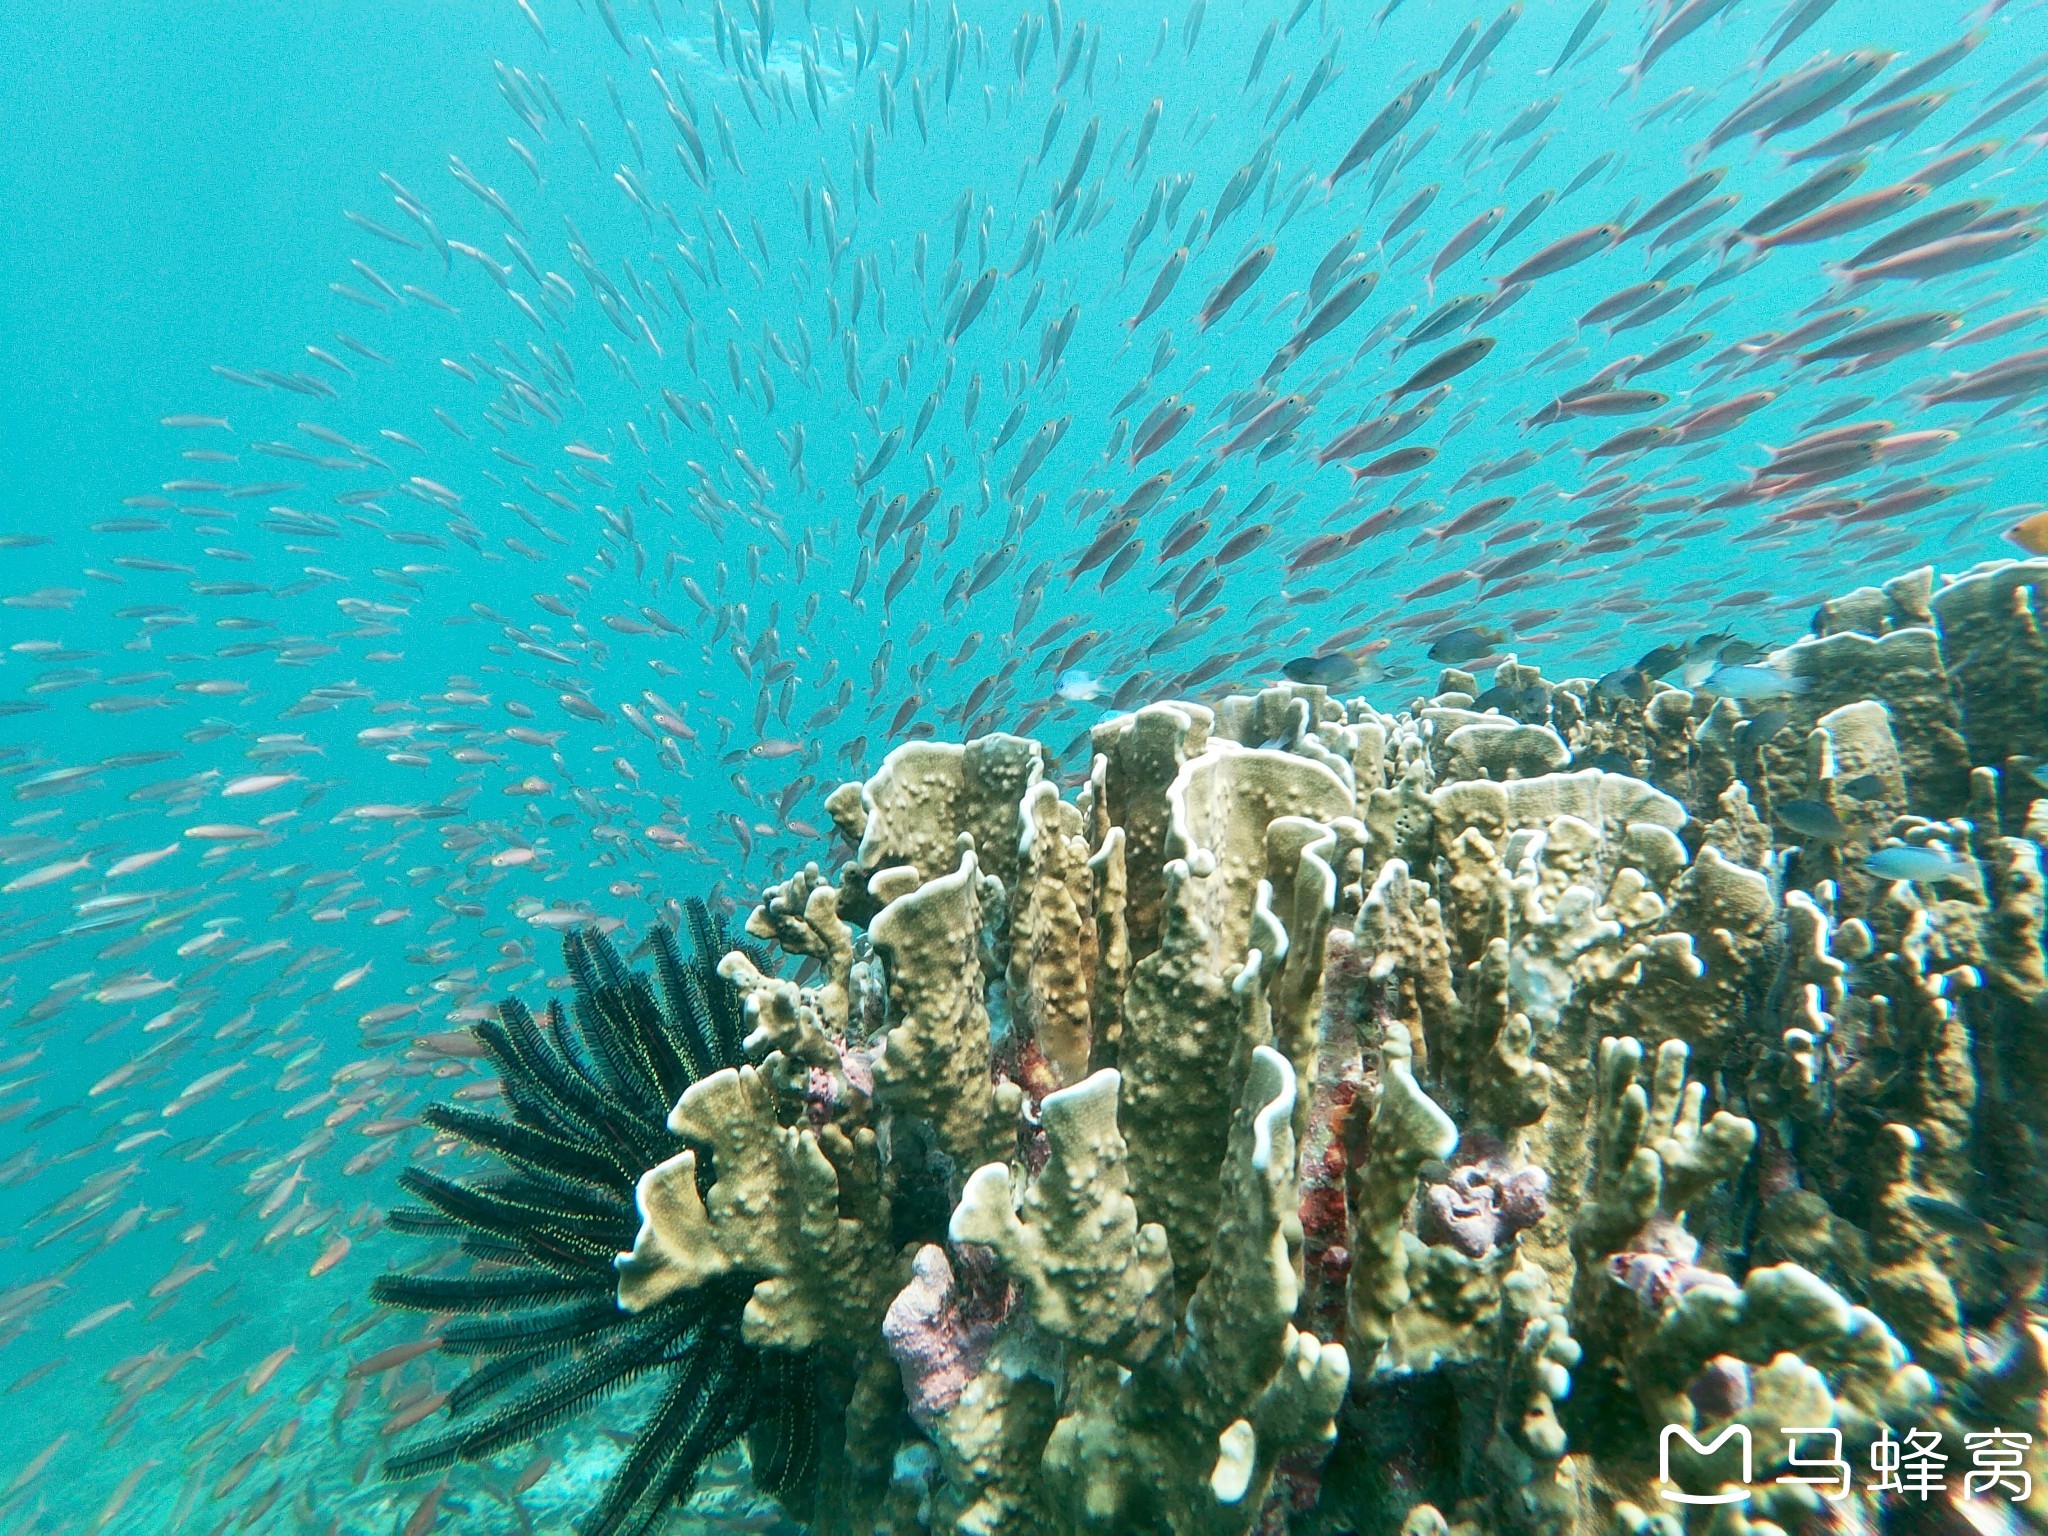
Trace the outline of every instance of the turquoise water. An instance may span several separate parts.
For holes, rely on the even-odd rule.
[[[352,1388],[345,1366],[418,1333],[363,1299],[368,1277],[409,1257],[379,1225],[398,1167],[435,1149],[411,1117],[477,1074],[441,1037],[500,995],[547,996],[561,927],[591,917],[640,928],[675,898],[751,895],[825,847],[820,796],[908,734],[1028,730],[1083,769],[1082,732],[1108,708],[1272,678],[1286,661],[1362,645],[1360,689],[1390,706],[1430,689],[1450,631],[1477,623],[1552,677],[1605,672],[1707,632],[1789,639],[1818,598],[1931,560],[1952,571],[1998,554],[2041,490],[2027,393],[1927,405],[1931,388],[2039,344],[2030,317],[1981,341],[1969,333],[2039,302],[2048,262],[2017,238],[1953,273],[1850,284],[1831,268],[1908,221],[1971,199],[1994,234],[2047,197],[2038,5],[1958,11],[1856,0],[1827,10],[1763,70],[1774,27],[1820,7],[1732,4],[1628,79],[1666,14],[1610,5],[1553,73],[1585,10],[1531,3],[1476,72],[1437,85],[1387,148],[1328,185],[1366,125],[1495,9],[1337,5],[1009,8],[949,7],[659,3],[479,5],[18,6],[0,19],[12,152],[0,174],[5,463],[0,758],[12,802],[0,845],[0,1210],[2,1508],[12,1530],[399,1529],[430,1491],[366,1471],[434,1379],[431,1356]],[[1850,124],[1849,109],[1976,28],[1977,45],[1918,90],[1952,91],[1820,207],[1899,186],[1967,144],[2001,141],[1979,164],[1847,232],[1763,251],[1736,228],[1838,155],[1786,158]],[[553,1464],[515,1497],[525,1457],[453,1474],[419,1529],[563,1528],[613,1451],[595,1422],[548,1443]],[[1862,47],[1899,55],[1858,94],[1765,144],[1705,139],[1762,81]],[[1286,426],[1229,454],[1332,246],[1354,228],[1370,295],[1274,377]],[[1876,463],[1775,500],[1729,498],[1769,456],[1827,423],[1892,421]],[[1496,279],[1574,231],[1635,217],[1711,167],[1727,175],[1661,224],[1505,295]],[[1409,434],[1325,466],[1315,453],[1353,425],[1431,398],[1409,376],[1475,336],[1495,342]],[[1705,333],[1623,384],[1672,397],[1544,425],[1543,408],[1621,359]],[[1799,361],[1862,327],[1920,314],[1904,351]],[[1134,467],[1137,429],[1170,392],[1193,407],[1189,423]],[[1198,318],[1227,276],[1266,241],[1273,260],[1208,329]],[[1430,283],[1445,244],[1496,205],[1502,222]],[[1437,305],[1465,294],[1466,322],[1395,353]],[[1663,271],[1666,286],[1619,313],[1620,329],[1580,317]],[[1783,353],[1771,342],[1848,304],[1868,310]],[[1135,492],[1130,539],[1069,581]],[[1675,428],[1645,452],[1586,455],[1642,424]],[[1187,265],[1152,315],[1134,320],[1180,245]],[[1498,230],[1568,187],[1495,254]],[[894,527],[931,486],[921,536]],[[1688,416],[1760,392],[1715,423]]]

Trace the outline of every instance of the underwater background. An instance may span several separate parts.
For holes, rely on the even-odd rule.
[[[389,1484],[375,1465],[447,1390],[416,1319],[371,1304],[370,1277],[413,1258],[384,1222],[402,1168],[445,1152],[421,1108],[489,1080],[462,1032],[501,999],[562,992],[561,934],[590,921],[634,937],[691,895],[742,918],[766,885],[831,852],[823,796],[907,738],[1034,734],[1075,783],[1097,721],[1151,699],[1207,698],[1289,675],[1400,705],[1434,691],[1439,670],[1511,655],[1557,678],[1641,671],[1762,697],[1746,663],[1804,631],[1819,601],[1930,562],[1947,571],[2048,546],[2039,460],[2048,261],[2031,218],[2048,195],[2048,24],[2038,3],[1363,4],[1008,6],[600,0],[212,6],[15,4],[0,17],[9,154],[0,169],[0,770],[10,802],[0,857],[0,1523],[13,1531],[566,1531],[620,1457],[624,1415],[585,1414],[488,1466]],[[674,1529],[788,1530],[727,1452]],[[1756,470],[1831,425],[1881,421],[1791,491]]]

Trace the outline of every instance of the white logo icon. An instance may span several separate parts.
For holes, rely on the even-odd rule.
[[[1748,1486],[1752,1476],[1752,1445],[1751,1432],[1746,1424],[1732,1422],[1708,1443],[1702,1444],[1685,1427],[1675,1424],[1665,1425],[1660,1436],[1659,1459],[1660,1478],[1659,1496],[1667,1501],[1690,1505],[1718,1505],[1746,1502],[1751,1496]],[[1741,1449],[1741,1486],[1716,1494],[1690,1494],[1677,1489],[1671,1478],[1669,1458],[1673,1438],[1681,1439],[1698,1457],[1710,1457],[1732,1437],[1737,1440]]]

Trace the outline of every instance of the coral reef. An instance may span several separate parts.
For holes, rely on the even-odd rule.
[[[2048,563],[2005,563],[1941,583],[1927,571],[1823,605],[1811,635],[1761,658],[1783,689],[1744,700],[1640,679],[1551,682],[1510,658],[1490,680],[1454,670],[1395,713],[1293,683],[1209,704],[1162,701],[1101,723],[1064,796],[1047,751],[1017,736],[907,744],[826,803],[850,856],[766,891],[746,930],[805,962],[801,982],[737,953],[719,972],[745,999],[746,1053],[692,1073],[636,1177],[639,1229],[619,1245],[616,1305],[637,1319],[743,1288],[728,1359],[800,1361],[819,1394],[807,1471],[769,1460],[790,1509],[821,1533],[1579,1533],[1877,1523],[1885,1497],[1866,1488],[1873,1441],[1941,1432],[1958,1498],[1966,1433],[2040,1434],[2048,1345],[2036,1299],[2048,1253],[2048,967],[2043,958]],[[1841,1505],[1786,1481],[1793,1431],[1835,1430],[1857,1485]],[[1731,1448],[1658,1455],[1665,1425],[1707,1444],[1740,1425],[1754,1444],[1746,1505],[1684,1505],[1740,1480]],[[2048,1517],[2048,1462],[2030,1446],[2028,1518]]]

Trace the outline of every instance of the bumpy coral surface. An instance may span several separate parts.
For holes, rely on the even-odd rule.
[[[1925,571],[1823,606],[1811,635],[1764,658],[1784,684],[1774,699],[1545,679],[1510,661],[1492,681],[1447,671],[1434,694],[1391,713],[1296,684],[1207,704],[1171,700],[1105,721],[1064,782],[1039,744],[1011,736],[905,746],[827,804],[852,856],[767,891],[747,930],[804,962],[790,981],[728,963],[747,999],[752,1065],[693,1085],[669,1121],[715,1168],[706,1194],[690,1151],[641,1180],[641,1241],[620,1261],[622,1304],[639,1307],[711,1277],[757,1276],[746,1341],[828,1360],[847,1402],[820,1454],[816,1529],[864,1533],[1599,1532],[1876,1523],[1872,1442],[1940,1432],[1958,1497],[1969,1433],[2039,1434],[2048,1345],[2034,1302],[2048,1252],[2048,969],[2043,959],[2046,697],[2038,688],[2048,564],[2002,564],[1943,583]],[[1778,1476],[1837,1431],[1856,1486],[1840,1504]],[[1668,1496],[1742,1493],[1732,1450],[1658,1452],[1672,1424],[1703,1445],[1741,1425],[1754,1450],[1746,1504],[1686,1504]],[[2048,1516],[2048,1466],[2030,1446],[2028,1517]]]

